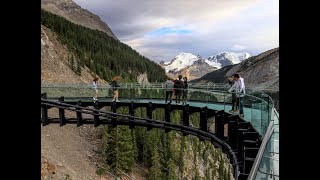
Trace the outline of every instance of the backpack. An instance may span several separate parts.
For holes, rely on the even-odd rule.
[[[115,82],[113,81],[109,84],[111,87],[111,89],[115,89]]]

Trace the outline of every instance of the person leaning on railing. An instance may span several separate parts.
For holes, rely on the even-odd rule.
[[[117,77],[114,77],[112,81],[109,85],[111,85],[111,87],[114,92],[114,96],[112,102],[117,101],[115,102],[120,102],[118,98],[119,98],[119,93],[117,87],[121,87],[118,85],[118,81],[121,79],[120,76],[115,76]]]
[[[180,79],[182,79],[182,75],[179,75],[178,78],[178,80],[175,80],[174,85],[176,99],[176,103],[180,103],[182,93],[183,85],[183,81]]]
[[[183,93],[182,97],[183,101],[183,104],[186,104],[187,100],[188,92],[188,83],[187,79],[188,81],[187,77],[182,78],[184,79],[183,86]]]
[[[164,86],[166,93],[166,97],[165,102],[166,104],[169,98],[170,103],[172,103],[173,88],[174,84],[171,78],[169,77],[167,77],[167,80],[164,85],[165,87]]]
[[[237,104],[237,98],[235,92],[235,90],[233,90],[232,93],[232,109],[228,112],[236,112],[238,111]],[[227,79],[227,80],[231,87],[232,87],[232,86],[234,83],[234,77],[232,76],[228,78]]]
[[[238,74],[234,74],[233,77],[234,77],[234,81],[235,81],[231,88],[227,91],[231,92],[235,90],[236,95],[237,99],[237,102],[238,108],[240,111],[240,116],[244,117],[243,106],[243,99],[245,95],[244,96],[245,92],[245,88],[244,79]]]
[[[99,100],[97,99],[98,95],[98,88],[99,84],[98,79],[100,78],[96,77],[93,79],[92,88],[94,90],[94,94],[93,99],[95,101]]]

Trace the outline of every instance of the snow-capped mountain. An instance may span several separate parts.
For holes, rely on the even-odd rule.
[[[196,55],[189,53],[183,53],[185,52],[178,54],[175,58],[170,61],[166,62],[163,61],[159,63],[165,68],[166,72],[166,73],[171,72],[176,72],[193,65],[198,61],[203,60],[205,61],[204,65],[211,66],[217,68],[221,68],[221,64],[205,59],[198,55],[197,57]]]
[[[227,52],[221,52],[214,56],[210,56],[208,59],[208,60],[216,63],[220,63],[223,68],[225,66],[237,64],[246,59],[247,59],[252,56],[249,53],[245,52],[241,53]]]
[[[183,52],[179,54],[174,58],[170,61],[167,62],[161,61],[160,64],[165,70],[168,75],[174,78],[180,74],[185,75],[191,79],[199,78],[208,73],[221,68],[222,67],[229,65],[237,64],[252,56],[248,53],[222,52],[214,56],[211,56],[207,59],[201,57],[201,56]]]

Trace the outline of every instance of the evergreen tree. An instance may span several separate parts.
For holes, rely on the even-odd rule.
[[[156,146],[155,145],[153,152],[152,161],[149,175],[149,179],[153,179],[155,180],[162,179],[163,176],[161,171],[161,167],[159,154]]]
[[[180,150],[178,163],[179,171],[181,175],[180,177],[182,178],[183,177],[184,161],[184,155],[185,153],[184,152],[186,143],[185,145],[185,137],[183,136],[181,136]]]
[[[224,178],[224,161],[222,157],[221,160],[219,164],[219,169],[218,170],[219,174],[219,178],[220,180],[224,180],[225,176]]]
[[[71,55],[70,58],[70,66],[73,71],[75,71],[75,68],[73,55]]]
[[[81,68],[80,61],[77,61],[77,65],[76,72],[78,75],[81,75]]]

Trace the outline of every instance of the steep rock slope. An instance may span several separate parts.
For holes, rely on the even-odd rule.
[[[91,83],[93,78],[93,73],[86,67],[82,69],[80,76],[73,71],[70,66],[70,62],[68,62],[68,57],[70,53],[67,48],[67,47],[63,45],[58,41],[56,36],[54,32],[47,28],[41,25],[41,83],[57,83],[55,84],[63,83]],[[104,83],[105,81],[100,79],[100,82]]]

